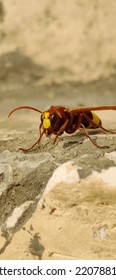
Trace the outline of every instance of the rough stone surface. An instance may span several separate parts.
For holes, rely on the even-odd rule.
[[[5,221],[5,216],[1,226],[1,252],[0,259],[11,259],[40,259],[99,259],[115,259],[116,255],[115,250],[111,249],[115,241],[115,234],[116,186],[116,151],[110,153],[106,152],[100,159],[97,154],[95,167],[87,154],[75,157],[75,160],[65,162],[57,167],[50,178],[40,199],[40,191],[33,197],[33,201],[27,201],[27,197],[25,197],[26,201],[18,207],[14,209]],[[42,162],[48,161],[48,155],[42,153],[42,161],[40,153],[26,154],[6,151],[1,153],[2,162],[6,162],[10,154],[9,165],[12,166],[15,159],[15,167],[17,171],[17,178],[19,175],[20,185],[20,192],[23,185],[23,176],[26,176],[26,168],[28,171],[28,177],[33,170],[34,175],[38,165],[41,166]],[[9,176],[10,180],[8,185],[14,190],[14,200],[16,195],[15,190],[16,183],[14,181],[16,174],[12,172],[12,176]],[[84,173],[85,165],[85,159],[91,165],[88,173]],[[19,165],[23,171],[20,179],[20,174]],[[34,179],[33,186],[35,183],[37,188],[37,180]],[[35,205],[36,200],[36,209],[30,206]],[[24,189],[29,195],[29,190]],[[29,184],[33,185],[31,179]],[[8,206],[4,208],[8,211]],[[39,173],[39,181],[41,176]],[[2,157],[3,153],[6,156]],[[9,196],[9,201],[12,200]],[[23,200],[20,197],[20,202]],[[7,198],[8,193],[5,194]],[[25,187],[27,187],[25,182]]]
[[[13,255],[16,259],[32,259],[30,258],[39,259],[107,259],[115,259],[116,257],[115,245],[116,227],[115,219],[116,203],[116,173],[115,173],[113,185],[105,182],[105,176],[107,177],[108,169],[103,179],[96,175],[94,175],[92,179],[91,176],[73,183],[73,174],[72,170],[78,170],[78,166],[72,164],[72,162],[67,162],[54,171],[52,178],[55,176],[56,172],[61,176],[60,169],[65,171],[61,179],[63,181],[59,183],[59,179],[54,181],[54,186],[44,194],[44,202],[41,206],[39,202],[35,212],[25,225],[13,236],[12,241],[7,247],[3,255],[5,259],[10,259],[12,258],[10,254],[11,250]],[[67,178],[71,174],[69,182],[65,176],[67,170]],[[51,180],[51,178],[49,179],[48,186]],[[64,170],[64,165],[66,169]]]

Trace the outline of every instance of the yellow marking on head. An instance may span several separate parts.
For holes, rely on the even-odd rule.
[[[49,120],[50,113],[48,112],[44,112],[43,115],[43,126],[46,130],[47,129],[51,126],[50,118]]]
[[[93,112],[91,112],[93,117],[92,120],[96,125],[102,124],[101,123],[101,121],[97,114],[96,114]],[[90,123],[88,127],[89,128],[93,128],[93,124]]]
[[[48,119],[50,115],[50,113],[48,112],[44,112],[43,115],[45,119]]]

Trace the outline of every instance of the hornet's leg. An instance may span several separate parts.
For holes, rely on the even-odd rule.
[[[29,148],[28,149],[20,148],[18,149],[26,153],[27,152],[32,151],[33,148],[38,144],[39,144],[42,137],[44,133],[44,129],[42,132],[41,129],[42,125],[41,123],[39,127],[40,135],[37,141]]]
[[[94,143],[89,134],[84,125],[81,123],[81,127],[82,127],[87,138],[89,138],[89,139],[92,143],[92,144],[98,148],[105,148],[103,149],[108,148],[110,147],[108,146],[100,146]]]
[[[53,144],[55,144],[58,138],[58,136],[59,136],[64,132],[69,121],[68,118],[63,125],[62,125],[55,138],[53,142]]]

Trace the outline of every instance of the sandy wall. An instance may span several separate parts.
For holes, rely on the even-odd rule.
[[[115,73],[116,57],[116,0],[59,0],[5,0],[0,2],[0,55],[12,51],[17,50],[29,57],[31,57],[34,62],[44,66],[51,71],[51,80],[54,81],[60,79],[60,81],[71,80],[86,82],[109,76],[113,73]]]

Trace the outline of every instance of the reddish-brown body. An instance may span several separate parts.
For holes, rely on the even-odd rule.
[[[56,135],[53,143],[54,145],[57,139],[57,138],[65,132],[69,134],[73,133],[79,129],[84,129],[82,130],[86,133],[85,134],[96,147],[101,148],[108,148],[108,146],[99,146],[93,142],[86,128],[100,128],[105,131],[107,132],[114,133],[115,135],[116,132],[113,132],[103,128],[100,118],[94,113],[91,111],[104,110],[116,110],[116,106],[109,106],[93,107],[83,108],[71,110],[65,107],[59,106],[51,106],[47,111],[43,112],[35,108],[28,106],[24,106],[13,109],[10,113],[9,116],[16,111],[22,109],[29,109],[34,110],[40,113],[41,113],[41,122],[39,127],[40,133],[39,139],[33,144],[31,148],[27,149],[20,149],[24,151],[24,152],[32,150],[35,146],[35,145],[39,143],[44,133],[47,137],[51,135],[52,134]]]

